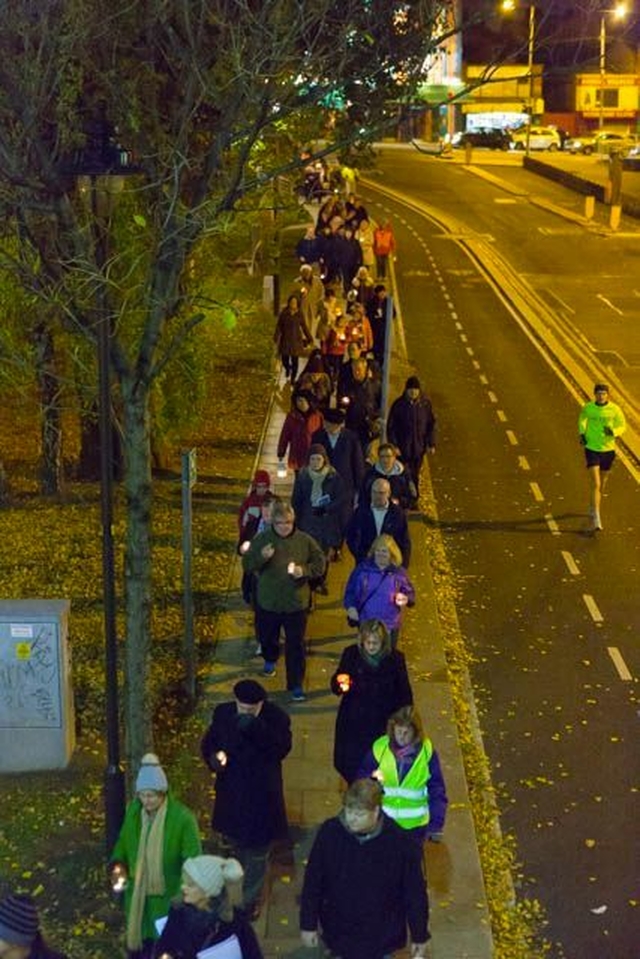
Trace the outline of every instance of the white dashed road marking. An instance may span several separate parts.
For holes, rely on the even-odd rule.
[[[592,619],[596,624],[604,622],[604,618],[597,605],[594,598],[589,594],[583,594],[583,600]]]
[[[535,500],[538,502],[544,502],[544,496],[537,482],[530,482],[530,487]]]
[[[572,575],[580,575],[580,571],[571,553],[563,550],[561,553],[568,570]]]
[[[633,677],[617,647],[608,647],[608,653],[612,660],[620,678],[624,681],[632,681]]]

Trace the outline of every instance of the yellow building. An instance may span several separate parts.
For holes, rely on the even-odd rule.
[[[586,130],[603,126],[610,130],[620,130],[624,132],[635,132],[638,127],[640,100],[640,77],[636,74],[616,74],[582,73],[575,76],[575,108],[579,129]]]

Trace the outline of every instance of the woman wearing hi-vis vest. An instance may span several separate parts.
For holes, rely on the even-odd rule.
[[[424,735],[421,719],[414,706],[405,706],[398,710],[390,717],[386,734],[375,740],[369,753],[363,763],[360,773],[362,777],[374,777],[380,781],[384,790],[382,806],[384,813],[409,832],[411,836],[421,843],[425,840],[441,842],[448,800],[438,755],[428,737]]]

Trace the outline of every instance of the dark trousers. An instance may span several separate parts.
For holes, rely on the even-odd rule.
[[[376,254],[376,271],[378,279],[382,279],[386,278],[386,271],[388,259],[388,254],[380,255]]]
[[[154,940],[144,939],[141,950],[127,950],[127,959],[154,959],[155,953],[156,952]]]
[[[279,657],[279,639],[281,627],[285,632],[285,655],[287,686],[289,690],[301,687],[304,679],[305,669],[305,653],[304,640],[308,612],[304,610],[292,612],[275,612],[264,610],[258,606],[256,610],[256,623],[258,639],[261,645],[265,662],[275,663]]]
[[[282,355],[282,363],[286,377],[293,383],[298,379],[299,357],[290,355]]]
[[[402,461],[409,476],[410,480],[412,480],[415,486],[417,495],[419,492],[419,486],[420,474],[424,457],[422,454],[419,458],[411,457],[402,457]]]

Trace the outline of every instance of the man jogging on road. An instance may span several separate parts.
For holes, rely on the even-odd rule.
[[[594,399],[583,406],[580,412],[578,425],[580,441],[585,448],[586,463],[591,480],[590,503],[590,513],[594,531],[602,529],[600,510],[601,496],[607,476],[615,458],[615,441],[626,429],[625,417],[620,407],[609,401],[609,390],[605,384],[597,383],[594,387]]]

